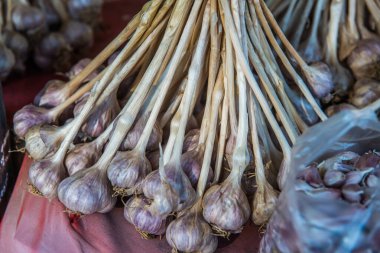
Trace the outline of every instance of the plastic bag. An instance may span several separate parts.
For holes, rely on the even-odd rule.
[[[354,110],[355,111],[346,111],[338,114],[328,120],[309,129],[298,139],[292,151],[292,157],[290,163],[291,173],[283,191],[280,196],[276,209],[267,227],[266,233],[263,238],[260,245],[260,253],[278,252],[285,253],[295,253],[299,252],[312,253],[320,252],[327,253],[332,252],[336,253],[361,252],[380,252],[380,213],[379,180],[372,189],[373,198],[368,206],[350,203],[342,199],[339,191],[328,191],[318,190],[320,195],[309,195],[310,191],[304,190],[299,177],[304,173],[309,165],[321,162],[344,151],[352,151],[361,155],[371,150],[380,150],[380,124],[374,112]],[[375,174],[380,177],[380,170]],[[338,195],[331,194],[338,192]]]

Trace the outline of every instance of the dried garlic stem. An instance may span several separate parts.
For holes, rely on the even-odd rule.
[[[373,18],[376,24],[376,28],[378,33],[380,33],[380,8],[376,3],[374,0],[365,0],[367,6],[369,11],[372,15]]]
[[[355,21],[356,13],[356,0],[348,0],[348,14],[345,21],[344,25],[341,26],[340,33],[339,57],[339,59],[342,61],[347,58],[355,47],[359,39],[359,32]]]
[[[158,71],[170,45],[174,38],[177,30],[180,26],[182,18],[183,20],[187,16],[183,14],[188,12],[190,7],[187,1],[177,1],[163,38],[157,51],[140,83],[128,102],[129,105],[124,113],[120,115],[118,121],[116,122],[115,129],[112,135],[105,151],[97,163],[98,167],[104,169],[108,167],[110,161],[113,157],[128,131],[130,129],[142,106],[154,79]],[[168,71],[167,77],[163,81],[162,87],[169,86],[174,75],[173,70],[180,61],[181,59],[182,53],[188,45],[188,34],[187,36],[183,36],[179,42],[175,53],[170,64],[172,71]],[[188,23],[184,29],[184,30],[188,30],[192,27]],[[151,117],[150,117],[148,121],[147,125],[151,124],[149,120],[152,121]],[[161,97],[165,97],[166,94],[161,94]],[[164,99],[159,97],[157,100]],[[154,114],[154,109],[151,113]]]
[[[293,19],[293,23],[296,23],[295,29],[295,33],[293,29],[293,34],[291,37],[291,44],[292,44],[294,48],[299,48],[300,40],[305,28],[305,26],[310,16],[311,11],[314,4],[314,1],[306,1],[306,6],[299,4],[301,6],[300,8],[302,13],[301,14],[301,18],[299,19]],[[298,17],[297,13],[293,13],[293,17],[296,16]]]
[[[314,97],[305,83],[295,70],[275,39],[275,38],[272,32],[261,8],[261,6],[258,0],[249,0],[249,4],[251,15],[257,11],[258,17],[265,32],[271,44],[281,60],[287,70],[292,77],[295,82],[298,86],[305,97],[312,106],[315,111],[322,120],[326,120],[328,118],[319,106]],[[275,31],[280,38],[282,42],[286,45],[288,50],[293,49],[295,54],[294,53],[293,57],[298,54],[290,44],[279,28]],[[263,9],[269,12],[268,16],[271,16],[273,21],[272,25],[274,25],[275,21],[269,11],[265,7],[265,3]],[[253,15],[252,19],[254,20],[255,18]],[[278,27],[277,23],[274,27]],[[299,56],[299,59],[303,60]],[[307,66],[305,62],[304,65]]]
[[[378,37],[377,35],[366,28],[365,23],[367,19],[366,10],[366,5],[365,1],[357,1],[357,11],[356,22],[360,33],[361,39],[378,39]]]
[[[288,7],[287,8],[286,12],[283,17],[281,21],[280,22],[280,26],[282,30],[286,33],[287,33],[289,24],[291,20],[292,16],[293,18],[294,9],[297,3],[301,1],[294,0],[290,0],[290,3]]]
[[[212,102],[209,115],[210,119],[210,123],[209,125],[208,132],[202,164],[201,171],[197,187],[197,191],[199,198],[202,198],[204,192],[207,184],[211,162],[214,144],[216,134],[217,130],[218,118],[218,111],[222,100],[224,96],[223,77],[222,68],[220,68],[218,76],[215,85],[212,95]]]
[[[51,3],[54,9],[58,14],[60,18],[62,23],[67,23],[65,22],[69,21],[69,17],[64,4],[61,0],[51,0]]]
[[[250,124],[251,136],[255,161],[255,173],[257,188],[253,202],[252,217],[253,220],[256,225],[260,225],[264,224],[268,221],[274,210],[277,198],[277,194],[274,190],[272,186],[268,183],[265,174],[265,169],[261,153],[259,141],[259,136],[257,126],[260,122],[256,120],[256,112],[258,111],[257,104],[253,95],[252,91],[250,91],[249,102],[249,112]]]
[[[263,94],[251,71],[248,63],[244,56],[243,52],[237,37],[237,33],[235,27],[229,24],[233,23],[231,13],[228,8],[226,0],[221,0],[223,10],[226,21],[225,26],[226,24],[225,31],[229,32],[231,36],[233,45],[237,56],[237,60],[239,61],[242,66],[242,69],[247,79],[249,84],[261,106],[280,144],[283,151],[284,157],[284,164],[288,164],[290,157],[290,147],[275,118],[273,115],[264,95]],[[287,172],[286,175],[281,179],[286,181]],[[287,166],[284,167],[288,169]]]
[[[12,11],[13,5],[12,0],[6,0],[6,16],[5,20],[6,22],[6,26],[5,26],[7,30],[13,31],[13,26],[11,18],[12,18]]]
[[[249,58],[261,81],[274,107],[277,112],[280,119],[285,128],[290,140],[294,143],[296,138],[299,134],[299,131],[295,127],[295,122],[292,122],[280,101],[266,73],[265,72],[263,64],[259,61],[261,60],[254,50],[249,50],[248,54]],[[252,44],[260,43],[256,39]]]

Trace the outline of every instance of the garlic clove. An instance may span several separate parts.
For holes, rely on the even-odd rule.
[[[97,145],[98,144],[94,141],[92,142],[86,143],[82,143],[75,145],[75,147],[69,151],[65,159],[65,165],[67,169],[69,175],[73,175],[74,174],[78,171],[88,168],[95,164],[98,159],[99,159],[101,155],[102,147]]]
[[[344,198],[345,199],[350,202],[353,203],[359,203],[361,200],[364,193],[363,189],[357,184],[350,184],[348,185],[344,185],[342,188],[342,194]]]
[[[341,187],[345,182],[346,176],[343,172],[335,170],[327,170],[325,174],[324,175],[323,180],[324,184],[328,187]]]
[[[212,234],[212,231],[208,223],[202,218],[202,214],[194,211],[190,211],[185,213],[170,223],[166,231],[166,237],[167,241],[172,248],[179,251],[184,252],[205,252],[204,248],[207,244],[210,247],[207,247],[208,252],[213,252],[217,249],[218,240],[216,236]]]
[[[141,183],[144,178],[152,171],[151,166],[148,159],[140,153],[141,152],[131,151],[121,152],[117,152],[115,156],[112,160],[107,170],[108,178],[113,186],[127,189],[136,186]]]
[[[59,143],[62,141],[64,136],[59,134],[58,130],[59,128],[55,126],[45,125],[43,126],[34,126],[26,133],[25,138],[25,147],[31,157],[35,160],[40,160],[50,153],[58,148]]]
[[[313,165],[310,165],[303,171],[301,173],[297,178],[303,180],[311,186],[315,188],[320,188],[324,186],[319,172],[316,164],[311,164]]]
[[[242,231],[244,225],[248,220],[250,216],[250,206],[247,197],[239,186],[231,184],[227,181],[226,181],[220,185],[215,185],[208,189],[203,198],[202,206],[203,208],[203,216],[207,222],[214,225],[220,229],[233,233],[238,233]]]
[[[360,157],[355,164],[355,167],[360,170],[366,170],[369,168],[374,168],[376,174],[379,174],[380,172],[380,155],[376,152],[368,152]]]
[[[30,104],[23,107],[23,108],[16,112],[13,118],[14,130],[17,136],[21,137],[19,138],[24,138],[25,134],[29,131],[30,128],[47,123],[52,123],[52,119],[50,117],[48,109],[40,107],[38,107]]]
[[[348,64],[356,79],[369,78],[373,79],[380,80],[380,68],[379,64],[380,60],[380,41],[373,39],[368,39],[366,40],[361,40],[357,45],[357,46],[351,53],[347,59],[347,64]]]
[[[341,153],[340,153],[324,161],[320,164],[318,166],[322,174],[326,171],[331,169],[340,171],[344,172],[348,172],[354,170],[354,165],[356,162],[360,157],[358,154],[350,151],[346,151]]]
[[[56,107],[68,99],[70,95],[70,91],[67,87],[66,82],[65,82],[61,80],[51,80],[46,83],[44,87],[36,96],[33,103],[37,106],[41,107],[50,108]]]
[[[63,180],[59,185],[58,190],[58,197],[61,203],[62,203],[69,209],[75,212],[79,212],[83,214],[91,214],[96,212],[100,212],[105,210],[109,210],[109,206],[115,201],[112,196],[112,187],[105,174],[101,169],[95,167],[91,167],[87,169],[79,171]]]
[[[366,176],[373,172],[373,168],[368,168],[364,170],[357,170],[349,172],[346,175],[345,185],[359,184],[364,180]]]
[[[151,205],[151,201],[143,196],[132,196],[126,203],[124,209],[124,216],[126,220],[135,226],[139,231],[153,235],[161,235],[165,233],[166,227],[166,217],[158,215],[152,210]]]
[[[351,93],[350,96],[349,101],[354,105],[359,108],[362,108],[368,105],[376,100],[380,98],[380,82],[375,80],[369,79],[360,79],[355,83]]]
[[[331,117],[332,116],[342,111],[348,110],[352,110],[356,109],[355,106],[352,105],[347,103],[342,103],[338,104],[332,105],[328,107],[327,107],[325,111],[326,111],[327,116]]]
[[[54,161],[51,157],[45,159],[38,161],[34,161],[30,167],[28,175],[30,183],[35,187],[42,193],[42,195],[50,199],[57,197],[57,189],[59,184],[67,175],[66,171],[62,163]]]
[[[321,99],[327,97],[333,90],[335,86],[333,80],[332,73],[328,65],[322,62],[313,62],[309,67],[307,72],[304,72],[305,78],[307,79],[309,86],[314,94],[316,95],[316,97]]]

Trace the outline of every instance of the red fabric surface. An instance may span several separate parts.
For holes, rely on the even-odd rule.
[[[85,216],[73,222],[70,221],[63,205],[57,199],[50,201],[41,197],[34,196],[27,191],[27,181],[28,169],[31,163],[30,159],[25,157],[15,188],[0,227],[0,253],[11,253],[78,253],[82,252],[89,253],[125,253],[166,253],[170,252],[170,248],[166,242],[165,238],[146,240],[141,238],[132,225],[123,218],[123,208],[117,208],[106,214],[96,214]],[[230,241],[224,239],[219,242],[219,249],[215,252],[222,253],[253,253],[258,251],[259,235],[256,227],[250,224],[244,228],[243,232],[238,236],[233,236]]]

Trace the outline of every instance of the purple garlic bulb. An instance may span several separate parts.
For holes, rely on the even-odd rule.
[[[71,93],[67,86],[65,81],[59,80],[49,80],[45,85],[43,89],[39,91],[34,100],[34,104],[39,107],[52,108],[57,106],[61,104],[65,101],[70,97]]]
[[[69,151],[65,159],[65,165],[70,176],[74,174],[78,171],[88,168],[95,164],[98,159],[100,158],[103,145],[99,145],[96,141],[93,141],[88,143],[82,143],[75,145],[75,147]]]

